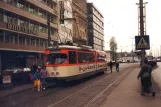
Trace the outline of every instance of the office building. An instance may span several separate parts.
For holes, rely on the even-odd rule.
[[[88,45],[92,46],[95,49],[100,50],[104,50],[104,18],[102,14],[96,7],[93,3],[87,3],[88,22]]]

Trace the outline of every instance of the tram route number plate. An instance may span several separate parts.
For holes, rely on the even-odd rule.
[[[11,76],[9,75],[5,75],[7,76],[3,76],[3,83],[11,83]]]

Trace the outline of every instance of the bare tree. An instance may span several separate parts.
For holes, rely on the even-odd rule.
[[[116,58],[117,44],[117,42],[114,36],[112,36],[112,38],[110,40],[110,48],[112,59],[113,60],[117,59]]]

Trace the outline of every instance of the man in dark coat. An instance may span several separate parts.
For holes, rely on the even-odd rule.
[[[116,71],[119,72],[119,63],[120,62],[116,61]]]
[[[139,74],[138,75],[138,79],[141,78],[141,82],[142,88],[141,95],[145,96],[144,95],[145,89],[151,89],[152,93],[152,96],[155,96],[155,92],[154,92],[152,87],[151,76],[152,68],[149,64],[148,66],[148,61],[146,58],[144,61],[144,64],[141,68],[141,70]]]
[[[111,72],[112,74],[112,68],[113,64],[111,60],[109,64]]]

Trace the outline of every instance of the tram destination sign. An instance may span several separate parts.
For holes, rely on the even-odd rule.
[[[144,35],[146,36],[135,36],[135,49],[138,50],[149,50],[150,48],[150,46],[149,35]]]

